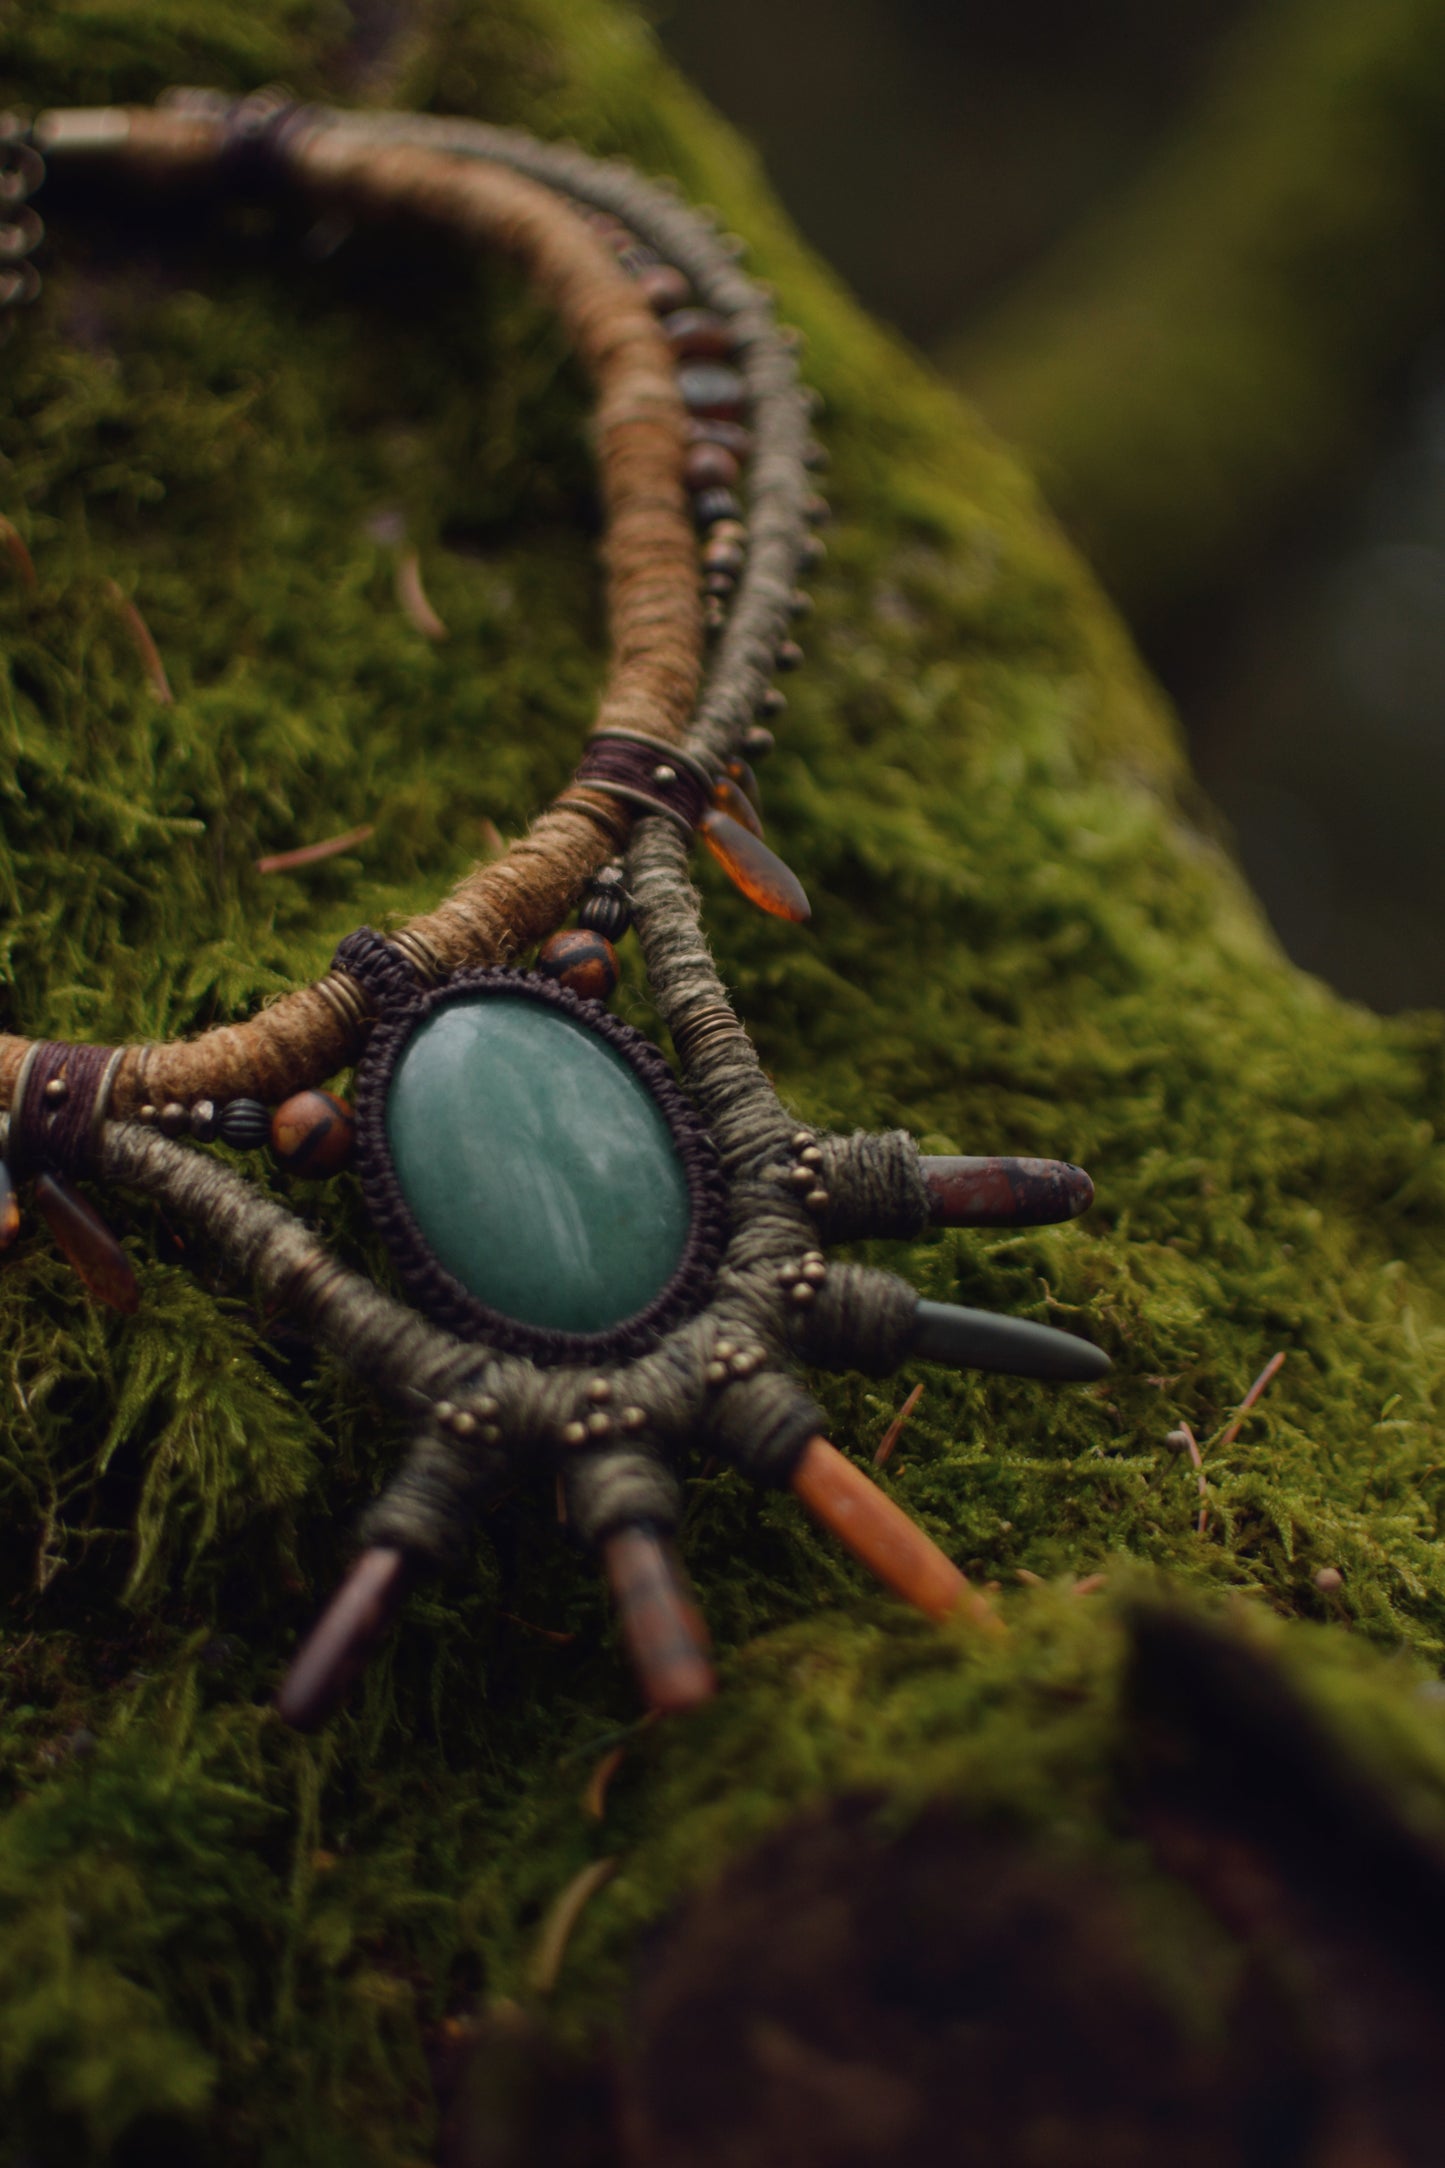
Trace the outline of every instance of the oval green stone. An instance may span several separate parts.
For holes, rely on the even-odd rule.
[[[569,1017],[523,996],[479,995],[443,1004],[422,1023],[402,1050],[389,1087],[385,1120],[395,1175],[424,1237],[441,1264],[479,1301],[508,1317],[540,1327],[595,1334],[636,1315],[662,1291],[681,1259],[691,1222],[687,1180],[668,1125],[649,1092],[626,1061],[602,1039]]]

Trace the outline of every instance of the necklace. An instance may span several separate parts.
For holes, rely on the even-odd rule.
[[[111,1048],[0,1037],[6,1233],[19,1224],[14,1185],[28,1182],[52,1231],[93,1292],[126,1308],[139,1298],[126,1256],[72,1182],[76,1175],[149,1193],[211,1236],[232,1266],[413,1417],[410,1451],[365,1520],[358,1561],[289,1670],[277,1706],[298,1727],[324,1721],[424,1568],[456,1564],[478,1509],[529,1468],[556,1469],[574,1532],[601,1556],[643,1692],[656,1710],[688,1708],[713,1692],[706,1637],[673,1543],[682,1455],[702,1447],[761,1483],[786,1485],[893,1590],[936,1617],[958,1612],[996,1632],[995,1614],[931,1540],[827,1441],[798,1364],[886,1375],[911,1357],[1063,1380],[1102,1376],[1108,1361],[1088,1342],[1024,1321],[924,1301],[898,1277],[826,1256],[828,1246],[860,1237],[913,1237],[925,1227],[1065,1220],[1089,1203],[1088,1177],[1056,1161],[924,1158],[906,1132],[818,1136],[783,1110],[729,1002],[706,945],[686,858],[696,834],[760,907],[796,921],[809,915],[802,889],[762,841],[751,769],[782,702],[771,676],[803,659],[791,637],[800,576],[817,557],[809,405],[766,294],[739,271],[734,249],[668,189],[620,166],[476,124],[183,93],[154,111],[62,112],[0,132],[0,306],[33,299],[39,223],[27,204],[50,160],[182,185],[281,186],[334,213],[421,218],[511,251],[556,308],[594,381],[612,658],[596,724],[573,780],[510,853],[473,873],[434,911],[384,936],[366,928],[343,939],[327,976],[243,1022],[170,1046]],[[364,1198],[411,1300],[402,1303],[341,1264],[309,1228],[205,1146],[217,1139],[319,1175],[354,1159]],[[682,1075],[604,1007],[629,924]],[[319,1087],[357,1061],[355,1110]]]

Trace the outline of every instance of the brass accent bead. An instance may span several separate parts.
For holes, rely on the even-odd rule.
[[[802,1165],[797,1165],[788,1170],[786,1179],[793,1188],[803,1190],[810,1190],[813,1186],[815,1178],[812,1169]]]
[[[742,1350],[732,1358],[731,1367],[734,1376],[740,1379],[747,1379],[762,1365],[763,1357],[758,1350]]]
[[[436,1422],[443,1426],[449,1426],[457,1412],[453,1403],[447,1400],[442,1400],[435,1403],[433,1407],[433,1416]]]
[[[147,1102],[137,1108],[135,1118],[141,1125],[150,1126],[155,1124],[158,1118],[158,1110],[154,1104]]]
[[[639,1406],[630,1405],[621,1410],[620,1423],[624,1431],[635,1433],[645,1429],[647,1421],[646,1411]]]
[[[451,1426],[455,1435],[462,1438],[468,1438],[476,1432],[478,1426],[476,1416],[467,1409],[459,1409],[453,1418]]]
[[[665,763],[659,763],[652,771],[652,780],[661,785],[670,784],[676,780],[676,770],[671,766]]]
[[[820,1187],[809,1191],[803,1200],[806,1208],[815,1213],[827,1209],[831,1202],[830,1192]]]
[[[586,1389],[586,1396],[592,1403],[603,1404],[610,1402],[613,1397],[613,1387],[610,1380],[602,1376],[597,1376],[590,1380]]]
[[[800,1152],[816,1143],[816,1134],[809,1129],[800,1129],[792,1134],[790,1141],[793,1149]]]
[[[815,1263],[821,1264],[826,1262],[824,1252],[816,1248],[807,1250],[803,1254],[802,1261],[804,1265]]]
[[[800,1307],[806,1307],[812,1304],[816,1298],[816,1292],[813,1286],[805,1281],[799,1281],[791,1289],[791,1298],[794,1304]]]
[[[487,1423],[482,1425],[478,1434],[481,1443],[488,1446],[495,1446],[500,1442],[502,1434],[500,1429],[496,1424]]]
[[[473,1411],[480,1420],[491,1421],[500,1413],[500,1403],[494,1396],[485,1395],[473,1402]]]
[[[724,1339],[719,1341],[715,1344],[714,1353],[716,1358],[726,1363],[737,1351],[736,1343],[729,1340]]]
[[[722,1384],[728,1377],[728,1364],[720,1360],[713,1360],[708,1363],[705,1370],[705,1376],[708,1383],[714,1385]]]
[[[611,1414],[598,1408],[587,1417],[585,1426],[587,1434],[594,1438],[604,1438],[610,1435],[613,1427]]]
[[[189,1109],[179,1101],[172,1101],[162,1107],[159,1117],[159,1126],[165,1135],[172,1138],[179,1137],[189,1126]]]
[[[566,1446],[575,1448],[585,1444],[588,1436],[587,1426],[584,1422],[574,1419],[563,1425],[560,1433],[562,1443]]]
[[[777,1281],[785,1287],[793,1285],[800,1277],[802,1268],[796,1263],[788,1262],[779,1267],[776,1274]]]
[[[817,1145],[810,1145],[801,1149],[798,1156],[801,1163],[805,1166],[816,1167],[822,1164],[824,1155]]]
[[[202,1099],[192,1107],[190,1115],[190,1127],[192,1135],[199,1141],[208,1142],[217,1134],[218,1118],[215,1102],[210,1099]]]
[[[827,1279],[827,1264],[821,1261],[811,1262],[805,1262],[803,1269],[803,1279],[816,1286],[820,1285]]]
[[[62,1105],[69,1096],[69,1084],[63,1076],[57,1076],[50,1079],[44,1087],[43,1097],[52,1106]]]

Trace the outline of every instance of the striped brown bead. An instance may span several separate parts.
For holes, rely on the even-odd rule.
[[[558,932],[551,936],[537,953],[537,969],[556,980],[580,998],[605,1002],[616,987],[619,975],[618,959],[612,943],[601,934],[589,929],[580,928]]]
[[[271,1148],[277,1160],[288,1172],[310,1178],[319,1178],[335,1174],[349,1162],[355,1139],[355,1117],[349,1103],[329,1092],[314,1088],[294,1095],[275,1110],[271,1122]]]

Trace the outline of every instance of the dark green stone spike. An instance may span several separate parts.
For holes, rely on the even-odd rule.
[[[1093,1344],[1075,1336],[1019,1318],[920,1299],[918,1303],[910,1352],[913,1357],[957,1367],[1001,1372],[1058,1382],[1098,1381],[1113,1368],[1109,1357]]]

